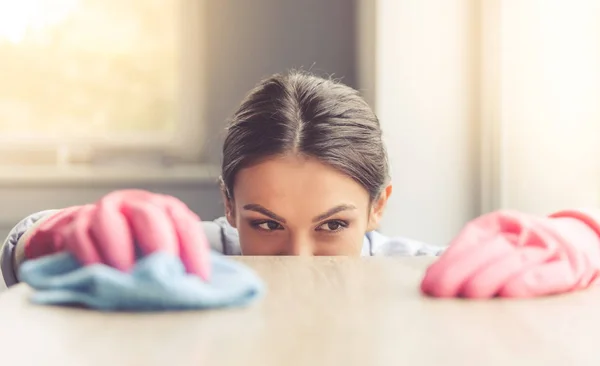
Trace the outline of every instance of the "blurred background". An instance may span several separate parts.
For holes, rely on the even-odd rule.
[[[0,0],[0,235],[5,235],[20,219],[35,211],[91,202],[114,189],[136,187],[176,195],[207,220],[222,215],[222,204],[216,182],[219,172],[220,151],[225,122],[246,93],[262,78],[294,67],[325,76],[331,75],[360,90],[379,115],[390,155],[394,192],[381,229],[385,234],[408,236],[435,244],[446,244],[468,220],[495,209],[506,208],[541,214],[568,207],[600,205],[600,1],[588,0],[304,0],[300,1],[256,0]]]

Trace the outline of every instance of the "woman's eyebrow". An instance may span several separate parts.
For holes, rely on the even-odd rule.
[[[258,204],[248,204],[244,206],[243,205],[243,209],[260,213],[282,223],[286,223],[286,220],[280,216],[276,214],[262,206]]]
[[[313,222],[316,222],[321,221],[337,213],[344,211],[350,210],[354,210],[357,208],[353,205],[349,204],[342,204],[337,206],[336,206],[324,213],[318,216],[313,219]]]

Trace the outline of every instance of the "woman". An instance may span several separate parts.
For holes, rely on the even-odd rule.
[[[440,255],[443,249],[402,238],[389,239],[374,231],[378,225],[393,189],[388,174],[387,158],[378,119],[356,90],[342,84],[297,71],[284,75],[275,75],[263,81],[251,91],[231,120],[223,147],[221,186],[225,204],[225,216],[212,222],[202,222],[203,231],[212,249],[227,255],[367,255]],[[3,246],[1,266],[5,284],[9,287],[17,282],[16,269],[25,257],[23,250],[25,239],[40,224],[58,212],[54,210],[36,213],[24,219],[10,233]]]

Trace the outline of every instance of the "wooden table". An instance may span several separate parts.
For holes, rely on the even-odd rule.
[[[0,295],[0,365],[130,365],[209,366],[232,365],[288,366],[301,365],[542,365],[600,365],[600,289],[560,296],[530,300],[497,300],[487,301],[435,300],[422,297],[418,290],[419,281],[431,258],[251,258],[236,258],[255,268],[268,284],[270,293],[261,302],[246,308],[216,311],[142,314],[102,313],[86,310],[35,306],[28,303],[26,297],[30,290],[22,284]]]

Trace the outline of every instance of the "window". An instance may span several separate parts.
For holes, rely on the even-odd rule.
[[[0,133],[1,159],[9,160],[21,157],[19,163],[53,160],[62,155],[69,160],[89,161],[110,155],[153,154],[159,157],[171,156],[183,160],[197,160],[202,146],[202,85],[201,0],[0,0]]]

